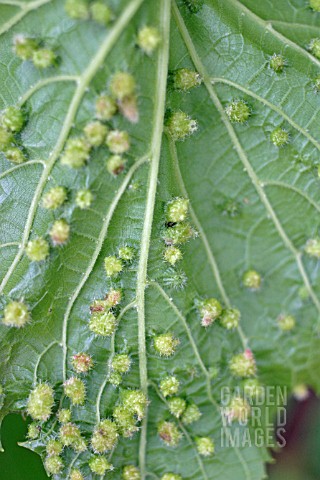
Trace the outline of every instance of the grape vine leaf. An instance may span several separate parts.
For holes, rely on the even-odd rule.
[[[302,0],[280,0],[266,3],[249,0],[157,0],[109,0],[115,17],[107,28],[89,20],[73,20],[67,15],[63,0],[8,0],[0,2],[1,82],[0,109],[17,104],[27,111],[27,123],[18,138],[29,160],[14,167],[2,153],[0,159],[1,216],[0,241],[1,309],[11,300],[23,300],[31,309],[32,321],[20,330],[0,325],[1,351],[2,418],[11,411],[25,412],[29,393],[38,382],[48,382],[55,390],[55,410],[70,405],[63,393],[63,382],[73,374],[71,355],[84,351],[91,353],[95,367],[84,379],[87,392],[85,405],[72,408],[72,418],[88,440],[98,421],[111,416],[120,391],[109,383],[110,359],[117,353],[129,353],[133,363],[120,388],[140,388],[149,395],[147,414],[133,438],[121,438],[111,454],[114,468],[106,477],[119,479],[124,465],[138,465],[142,479],[151,476],[158,478],[171,471],[187,479],[262,480],[269,455],[264,445],[221,445],[220,389],[239,385],[227,366],[231,356],[250,347],[255,356],[259,381],[264,385],[293,388],[304,383],[319,391],[320,342],[319,337],[320,303],[319,262],[303,251],[308,239],[317,237],[319,226],[318,176],[320,100],[313,86],[319,73],[320,60],[307,47],[319,34],[319,15]],[[133,124],[118,114],[111,122],[113,128],[129,131],[131,141],[126,171],[114,177],[106,171],[105,161],[109,154],[105,146],[94,150],[86,167],[71,170],[59,162],[68,137],[81,134],[83,127],[95,117],[94,103],[117,70],[133,73],[138,89],[139,121]],[[103,297],[114,284],[106,277],[103,264],[105,256],[115,255],[124,244],[135,248],[137,255],[116,280],[123,293],[118,319],[119,325],[112,338],[96,337],[88,328],[92,301]],[[169,374],[179,377],[183,397],[199,406],[202,418],[188,427],[177,422],[184,435],[177,448],[169,448],[157,435],[158,423],[172,418],[157,385]],[[165,204],[177,196],[190,199],[190,220],[199,235],[183,246],[183,259],[175,270],[164,261]],[[44,262],[30,262],[24,251],[29,240],[47,235],[54,220],[62,217],[71,224],[71,238],[63,247],[50,248],[50,255]],[[237,307],[241,313],[240,328],[230,332],[216,323],[207,329],[202,327],[195,300],[217,297],[224,308]],[[13,53],[13,39],[19,34],[40,39],[57,54],[57,63],[40,71],[29,61],[22,61]],[[163,125],[168,115],[175,110],[185,112],[198,123],[198,130],[184,140],[175,142]],[[90,449],[80,454],[66,448],[62,454],[65,467],[55,478],[68,479],[72,468],[80,468],[87,479],[96,478],[89,470]],[[171,73],[182,67],[198,71],[203,83],[186,93],[172,88]],[[146,25],[156,26],[162,39],[158,48],[148,56],[137,47],[137,32]],[[154,336],[170,331],[181,341],[174,356],[167,358],[158,356],[153,346]],[[68,201],[54,212],[41,207],[43,194],[59,184],[68,190]],[[25,441],[24,445],[45,457],[45,444],[59,429],[54,414],[38,439]],[[244,100],[252,113],[244,124],[231,123],[225,109],[234,100]],[[244,288],[241,278],[247,269],[254,269],[262,274],[262,287],[255,293]],[[196,447],[196,438],[209,435],[217,445],[214,456],[202,457]],[[74,201],[77,190],[89,187],[95,198],[89,209],[79,210]],[[289,143],[281,148],[271,143],[270,134],[279,126],[289,132]],[[294,315],[297,324],[291,332],[280,331],[277,318],[284,314]],[[275,72],[268,63],[275,53],[286,59],[283,71]]]

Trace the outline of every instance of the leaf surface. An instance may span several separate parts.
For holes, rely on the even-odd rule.
[[[139,432],[132,439],[122,438],[111,455],[115,470],[106,477],[120,479],[123,465],[138,464],[142,478],[174,472],[186,479],[258,480],[264,478],[267,449],[254,445],[222,446],[220,398],[222,386],[237,387],[239,380],[232,378],[227,364],[232,356],[250,347],[257,361],[258,377],[263,385],[293,388],[302,382],[319,391],[319,262],[303,252],[307,240],[318,236],[320,207],[318,196],[320,100],[312,85],[319,72],[319,60],[308,51],[308,43],[319,34],[319,16],[300,0],[265,3],[248,0],[206,0],[197,13],[191,13],[188,2],[125,0],[110,2],[116,18],[106,29],[91,21],[75,21],[67,16],[62,0],[0,2],[1,80],[0,108],[19,104],[28,111],[28,120],[20,139],[29,161],[15,167],[0,155],[0,189],[1,207],[0,247],[1,301],[3,307],[11,300],[24,299],[31,309],[32,322],[19,330],[0,325],[1,345],[1,381],[4,391],[2,417],[11,411],[25,411],[30,390],[39,382],[47,382],[55,388],[55,408],[70,405],[63,393],[63,382],[74,374],[70,357],[80,351],[90,352],[96,366],[85,378],[87,398],[84,406],[72,408],[72,417],[88,440],[98,420],[111,416],[120,391],[109,383],[110,361],[116,353],[129,353],[133,363],[120,388],[141,388],[151,401]],[[126,171],[114,178],[106,170],[105,161],[109,154],[105,146],[94,150],[86,167],[71,170],[59,162],[68,137],[81,133],[84,126],[94,118],[94,104],[98,94],[106,90],[113,74],[119,70],[133,73],[138,86],[139,123],[132,124],[118,114],[110,123],[113,128],[129,130],[131,142]],[[187,427],[178,422],[184,436],[177,448],[166,447],[157,434],[159,421],[171,419],[167,403],[159,393],[158,383],[169,374],[179,377],[182,397],[199,405],[202,419]],[[190,199],[190,220],[199,235],[182,247],[184,258],[174,271],[164,261],[165,205],[177,196]],[[112,338],[98,338],[88,328],[91,304],[116,285],[122,288],[118,330]],[[60,58],[56,66],[41,71],[14,55],[11,44],[16,34],[42,38]],[[49,258],[42,262],[30,262],[24,251],[29,240],[47,235],[54,220],[63,217],[71,224],[71,237],[66,246],[51,248]],[[229,332],[215,322],[208,330],[201,327],[195,300],[217,297],[224,308],[237,307],[241,313],[240,328]],[[166,111],[184,111],[199,124],[196,132],[181,142],[175,142],[163,127]],[[114,282],[106,277],[103,259],[125,245],[133,246],[137,255]],[[197,70],[203,83],[186,93],[173,89],[167,75],[183,67]],[[152,55],[145,55],[136,46],[137,31],[147,24],[158,27],[162,43]],[[67,448],[63,454],[66,467],[56,478],[67,479],[72,466],[80,468],[88,479],[95,478],[88,469],[89,450],[79,455]],[[154,350],[154,336],[171,331],[181,341],[174,357],[161,358]],[[57,184],[68,188],[68,201],[53,213],[41,207],[42,196]],[[252,113],[245,124],[232,124],[224,109],[234,100],[246,101]],[[39,439],[24,444],[44,456],[45,441],[60,428],[53,415]],[[263,280],[259,292],[248,291],[242,284],[242,275],[250,268],[260,272]],[[197,452],[195,438],[209,435],[216,443],[216,453],[206,459]],[[87,211],[77,208],[74,200],[77,189],[90,188],[95,200]],[[290,143],[279,149],[270,142],[270,133],[279,126],[290,132]],[[292,332],[281,332],[277,319],[282,314],[294,315],[298,324]],[[277,74],[268,65],[274,53],[283,55],[287,61],[283,72]],[[187,282],[181,291],[171,287],[177,272],[186,276]]]

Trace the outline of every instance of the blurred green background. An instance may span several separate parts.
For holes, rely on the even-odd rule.
[[[320,401],[311,394],[307,400],[301,401],[291,400],[288,409],[286,432],[287,446],[275,455],[276,463],[268,467],[270,480],[320,480]],[[28,423],[20,415],[9,415],[4,419],[2,431],[2,440],[5,453],[0,453],[0,480],[48,480],[39,456],[32,452],[18,446],[17,442],[25,438]]]

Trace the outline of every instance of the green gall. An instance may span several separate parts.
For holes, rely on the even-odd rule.
[[[69,423],[71,419],[71,410],[69,409],[62,409],[58,411],[57,414],[58,421],[63,424],[65,423]]]
[[[107,419],[100,422],[95,429],[92,436],[91,440],[91,444],[94,452],[99,453],[104,453],[113,449],[117,443],[118,437],[117,425],[112,421]]]
[[[209,326],[220,316],[222,312],[222,308],[221,304],[218,300],[214,298],[210,298],[203,301],[200,307],[200,314],[202,318],[201,321],[201,325],[205,327]]]
[[[141,480],[141,477],[139,469],[133,465],[128,465],[124,467],[122,471],[122,480]]]
[[[280,315],[278,319],[278,323],[279,327],[282,331],[290,331],[295,328],[296,324],[296,320],[294,316],[290,315]]]
[[[164,474],[161,478],[161,480],[183,480],[181,476],[177,474],[169,473]]]
[[[200,85],[202,82],[201,78],[198,72],[185,68],[176,70],[173,74],[173,87],[178,90],[187,91],[195,87]]]
[[[123,246],[125,247],[121,247],[118,252],[119,258],[125,261],[129,262],[133,260],[135,256],[135,252],[136,253],[134,248],[127,246]]]
[[[116,372],[111,372],[108,378],[109,383],[115,387],[117,387],[122,383],[123,379],[121,374]]]
[[[38,48],[38,43],[35,39],[31,38],[24,37],[23,35],[17,35],[14,39],[14,50],[16,55],[22,60],[28,60],[32,59],[33,54]]]
[[[101,336],[106,337],[111,336],[115,331],[117,326],[117,322],[115,317],[112,312],[97,312],[93,313],[89,322],[89,329],[94,333]]]
[[[53,210],[58,208],[63,205],[67,198],[67,192],[66,188],[61,186],[57,186],[50,189],[44,196],[42,200],[42,205],[45,209],[49,209]]]
[[[122,393],[122,406],[136,416],[139,421],[143,419],[145,415],[145,411],[148,404],[147,396],[140,390],[124,390]]]
[[[281,73],[284,69],[286,65],[286,61],[284,57],[280,54],[276,54],[276,53],[271,56],[269,63],[270,68],[274,70],[277,73]]]
[[[82,438],[81,437],[74,443],[73,448],[73,449],[77,452],[81,453],[87,450],[87,446],[86,441]]]
[[[271,141],[275,146],[280,147],[281,147],[289,143],[289,136],[288,132],[280,127],[277,127],[271,134],[270,139],[271,137]]]
[[[248,119],[250,117],[251,113],[250,109],[246,102],[245,102],[241,100],[235,100],[228,105],[225,110],[227,115],[232,123],[245,123]]]
[[[70,480],[85,480],[80,470],[76,469],[73,469],[71,472],[70,476]]]
[[[232,357],[229,363],[229,368],[233,376],[245,378],[253,376],[256,374],[256,363],[252,352],[250,349],[246,349],[243,353],[238,354]]]
[[[54,64],[56,60],[56,54],[51,50],[46,48],[42,48],[33,52],[32,59],[33,63],[37,68],[42,69],[48,68],[54,65]]]
[[[163,236],[165,242],[167,246],[184,244],[185,243],[196,236],[196,232],[188,222],[182,222],[166,229]]]
[[[197,437],[195,440],[196,445],[198,453],[202,456],[208,457],[209,456],[213,455],[215,448],[214,443],[210,437]]]
[[[116,372],[122,374],[124,374],[128,372],[130,368],[131,364],[131,360],[129,356],[125,354],[118,354],[113,357],[111,364],[112,369]]]
[[[190,135],[196,132],[198,128],[198,124],[197,124],[196,120],[191,119],[185,112],[180,111],[172,112],[166,122],[166,127],[169,134],[175,142],[176,141],[183,140]]]
[[[227,199],[222,206],[221,210],[223,215],[226,215],[231,218],[234,218],[240,215],[242,207],[240,203],[232,199]]]
[[[236,421],[242,424],[246,424],[251,412],[251,408],[247,400],[239,396],[234,396],[230,401],[228,405],[225,409],[224,413],[229,423]]]
[[[82,189],[84,190],[79,190],[76,195],[75,204],[81,209],[86,209],[90,207],[92,203],[94,198],[92,193],[91,191],[87,189]]]
[[[262,281],[261,275],[256,271],[254,270],[249,270],[244,273],[242,280],[243,284],[246,288],[247,288],[251,290],[256,290],[260,289]]]
[[[312,39],[309,45],[309,48],[311,52],[316,58],[320,59],[320,38],[316,38]]]
[[[86,125],[84,129],[84,133],[87,140],[89,144],[93,147],[98,147],[102,145],[105,141],[108,131],[108,127],[97,120]]]
[[[4,127],[0,126],[0,150],[3,151],[7,151],[7,150],[11,145],[14,141],[14,138],[11,132],[7,131]],[[13,153],[12,155],[11,153],[11,157],[14,157]]]
[[[89,460],[89,464],[90,470],[98,475],[104,476],[107,470],[108,471],[109,471],[113,469],[113,467],[104,456],[94,456]]]
[[[2,113],[1,119],[1,123],[3,127],[12,132],[20,132],[22,129],[24,125],[25,121],[25,117],[23,111],[19,108],[12,106],[6,108]]]
[[[250,399],[262,399],[264,396],[265,392],[264,387],[260,384],[259,380],[255,378],[250,378],[252,379],[248,379],[243,382],[243,391],[245,396]]]
[[[41,432],[41,426],[33,422],[28,425],[27,438],[33,440],[38,439]]]
[[[240,320],[241,315],[239,310],[230,308],[231,309],[225,309],[219,319],[221,325],[228,330],[237,328],[239,326]]]
[[[78,444],[78,443],[81,439],[81,435],[79,427],[72,423],[67,422],[69,423],[64,424],[60,427],[59,434],[60,439],[63,445],[68,446],[74,446]]]
[[[204,0],[183,0],[186,5],[191,13],[198,13],[202,7],[204,3]]]
[[[170,413],[176,417],[176,418],[180,418],[186,408],[186,401],[183,399],[179,397],[175,397],[168,400],[168,404]]]
[[[25,326],[31,319],[31,317],[27,306],[23,302],[17,301],[12,301],[5,306],[4,311],[2,322],[5,325],[10,327],[21,328]]]
[[[137,40],[137,44],[147,55],[151,55],[158,46],[159,46],[161,39],[158,29],[154,27],[150,27],[146,26],[139,30]]]
[[[158,434],[160,438],[167,446],[172,447],[176,447],[179,443],[182,437],[182,435],[179,430],[176,424],[171,422],[166,421],[162,421],[158,426]]]
[[[74,370],[78,373],[86,373],[91,369],[92,369],[94,365],[91,356],[85,353],[79,353],[77,354],[72,356],[72,363]]]
[[[68,15],[73,19],[85,20],[89,18],[89,8],[88,1],[86,0],[66,0],[65,5],[65,10]]]
[[[63,446],[61,442],[57,440],[52,439],[50,440],[49,440],[46,446],[46,450],[47,456],[53,456],[60,455],[63,449]]]
[[[188,213],[189,204],[189,200],[184,198],[176,198],[167,204],[166,211],[166,221],[169,223],[175,223],[182,222],[187,219],[186,218]]]
[[[117,105],[114,99],[111,97],[107,95],[101,95],[97,98],[96,103],[96,117],[101,120],[106,121],[111,120],[114,115],[116,114],[117,110]]]
[[[156,351],[160,356],[169,357],[173,356],[175,354],[177,346],[179,345],[180,341],[174,337],[171,333],[166,333],[155,337],[154,340],[154,348]]]
[[[24,163],[27,159],[23,152],[17,147],[12,147],[5,150],[5,156],[7,160],[15,164],[19,164]]]
[[[309,397],[310,393],[307,385],[305,384],[298,384],[293,387],[293,395],[297,401],[303,401],[305,400]]]
[[[161,381],[159,386],[162,394],[165,397],[177,394],[179,390],[180,383],[178,379],[173,376],[169,376],[167,377]]]
[[[49,247],[50,249],[48,242],[43,238],[37,238],[34,240],[29,241],[27,245],[25,250],[26,254],[31,261],[37,261],[37,262],[45,260],[49,254]]]
[[[315,237],[317,238],[309,239],[307,242],[304,248],[306,253],[311,256],[316,258],[320,258],[320,239],[319,237]]]
[[[165,276],[163,278],[163,284],[169,288],[177,290],[183,290],[188,282],[188,278],[184,272],[180,270],[176,270],[172,268],[170,268],[165,272]]]
[[[196,404],[192,403],[193,404],[188,405],[183,414],[181,419],[183,424],[185,425],[189,425],[199,420],[202,414]]]
[[[90,155],[91,146],[85,137],[76,137],[70,138],[67,142],[63,153],[60,160],[62,165],[65,165],[71,168],[79,168],[84,166],[89,159]]]
[[[133,95],[135,92],[136,87],[136,83],[134,78],[131,74],[124,72],[118,72],[112,77],[110,85],[110,89],[112,93],[117,100],[122,100],[126,97]]]
[[[104,265],[106,273],[107,276],[110,277],[118,275],[123,269],[123,265],[122,260],[118,258],[115,256],[109,256],[104,259]]]
[[[181,260],[183,256],[181,251],[178,247],[172,246],[168,246],[170,247],[167,247],[163,254],[165,261],[166,261],[171,264],[170,265],[174,266],[177,262]]]
[[[64,384],[64,392],[66,396],[70,398],[72,404],[77,405],[81,405],[84,403],[85,399],[85,386],[83,382],[83,381],[78,378],[75,377],[71,377],[71,378],[65,381]]]
[[[28,398],[27,405],[27,413],[35,420],[40,420],[44,421],[48,420],[52,412],[52,408],[54,404],[54,392],[52,387],[45,383],[43,383],[36,386],[31,392]]]
[[[119,432],[123,437],[128,438],[132,437],[139,429],[136,424],[137,422],[133,412],[129,409],[121,405],[114,408],[113,417],[118,427]]]
[[[111,10],[107,5],[100,1],[94,1],[90,6],[91,19],[98,23],[105,26],[109,24],[112,21],[113,15]]]
[[[320,0],[309,0],[309,4],[311,9],[316,12],[320,12]]]
[[[45,460],[44,464],[47,471],[50,475],[58,475],[61,471],[63,469],[64,465],[61,459],[58,455],[54,455],[56,456],[47,457]]]
[[[112,153],[117,154],[122,154],[128,151],[130,147],[130,143],[129,134],[125,131],[114,130],[109,132],[107,136],[106,144]]]
[[[122,156],[118,155],[113,155],[107,160],[106,165],[107,171],[112,175],[116,177],[124,171],[126,165],[126,161]]]
[[[70,226],[67,222],[67,221],[63,219],[59,219],[54,222],[49,232],[52,242],[54,246],[61,245],[65,244],[68,240],[70,235]]]

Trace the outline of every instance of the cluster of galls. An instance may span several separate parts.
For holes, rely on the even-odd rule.
[[[105,257],[104,264],[105,270],[107,277],[114,278],[118,276],[124,269],[128,265],[132,262],[134,258],[136,253],[134,248],[129,246],[126,246],[119,248],[117,255],[113,255]]]
[[[225,111],[228,117],[232,123],[236,123],[243,124],[247,122],[252,113],[250,108],[246,101],[238,99],[236,99],[226,106]],[[285,129],[278,127],[271,132],[270,137],[271,142],[277,147],[282,147],[289,143],[290,139],[289,133]],[[286,59],[280,54],[274,54],[269,61],[269,66],[274,72],[279,73],[283,72],[286,65]]]
[[[112,10],[104,2],[100,1],[96,1],[90,2],[86,0],[67,0],[65,4],[65,9],[67,14],[72,18],[76,20],[87,20],[91,19],[97,23],[101,25],[106,26],[113,20],[114,16]]]
[[[219,321],[220,325],[229,330],[237,328],[239,325],[241,315],[239,310],[232,308],[225,308],[224,310],[222,306],[218,299],[210,298],[202,301],[198,304],[198,309],[201,319],[201,325],[206,328],[210,326],[217,320]]]
[[[167,402],[170,413],[175,417],[182,420],[180,421],[185,425],[189,425],[199,420],[201,416],[201,412],[195,403],[189,403],[181,397],[176,396],[179,391],[180,381],[174,376],[168,376],[161,381],[159,387],[162,394],[165,398],[169,396],[170,397]]]
[[[43,69],[48,68],[56,64],[57,58],[55,52],[51,49],[44,46],[42,41],[38,39],[34,38],[26,37],[22,35],[19,35],[14,38],[14,50],[16,54],[21,60],[26,61],[31,61],[36,68]]]
[[[107,470],[113,470],[112,466],[104,455],[114,449],[118,441],[119,436],[130,437],[139,429],[138,424],[144,417],[148,402],[146,396],[139,390],[122,390],[119,403],[115,407],[111,419],[103,419],[94,429],[90,442],[93,453],[89,461],[89,466],[92,472],[103,476]],[[88,447],[86,440],[82,435],[79,427],[71,421],[71,409],[62,409],[57,411],[57,418],[60,425],[58,434],[50,436],[46,444],[46,453],[45,466],[48,473],[54,475],[58,474],[65,468],[61,455],[65,448],[70,448],[79,453],[86,451]],[[54,404],[54,391],[50,385],[43,383],[37,385],[30,393],[27,403],[27,412],[35,422],[29,425],[28,438],[35,441],[41,434],[42,428],[41,422],[46,422],[51,417]],[[65,395],[71,399],[72,404],[77,405],[84,403],[84,383],[79,379],[73,377],[65,382],[64,387]],[[92,366],[92,360],[85,354],[81,353],[73,356],[73,363],[77,373],[86,373]],[[123,356],[114,357],[114,368],[120,369],[123,373],[126,367]],[[78,469],[73,469],[70,478],[71,480],[82,479],[82,474]],[[123,479],[129,473],[129,469],[136,467],[128,466],[124,468]]]
[[[28,258],[33,262],[40,262],[45,260],[49,256],[50,250],[50,245],[48,241],[43,237],[38,237],[33,240],[30,240],[27,244],[25,251]],[[49,235],[51,242],[54,247],[63,246],[68,242],[70,235],[70,226],[68,222],[63,217],[54,221],[49,230]]]
[[[115,331],[117,327],[117,319],[115,313],[117,305],[121,302],[121,290],[110,290],[104,299],[100,300],[95,300],[90,307],[91,315],[89,323],[89,328],[95,335],[104,337],[108,337],[112,335]]]
[[[189,200],[184,198],[175,198],[166,205],[165,218],[165,229],[162,236],[166,246],[163,256],[166,262],[168,262],[171,266],[164,278],[164,282],[167,286],[178,289],[183,288],[187,281],[185,273],[174,268],[175,266],[183,257],[181,246],[191,239],[196,237],[197,234],[187,219],[188,218]]]
[[[111,79],[109,87],[109,93],[101,92],[96,101],[96,119],[85,126],[82,135],[71,137],[67,142],[61,158],[61,163],[72,168],[81,168],[89,161],[92,149],[104,146],[108,147],[110,155],[106,163],[106,168],[111,175],[117,176],[124,171],[127,159],[123,156],[130,150],[130,138],[128,132],[114,129],[108,124],[118,112],[132,123],[137,123],[139,119],[136,82],[133,76],[129,72],[118,71]],[[65,6],[66,11],[71,18],[82,20],[92,19],[100,24],[107,25],[114,17],[109,7],[104,2],[98,1],[90,2],[86,0],[67,0]],[[145,26],[137,33],[137,44],[145,54],[150,55],[157,49],[161,41],[160,34],[156,28],[149,26]]]
[[[65,4],[65,10],[70,17],[77,20],[87,20],[91,19],[101,25],[106,26],[112,22],[115,17],[110,7],[103,2],[99,0],[91,2],[88,0],[67,0]],[[161,38],[159,32],[155,27],[145,26],[138,31],[136,42],[143,52],[150,56],[155,51],[161,42]]]
[[[182,141],[197,131],[198,127],[197,121],[193,119],[186,113],[180,110],[176,111],[167,110],[166,114],[165,123],[165,131],[170,136],[173,141]],[[175,89],[182,92],[186,92],[193,88],[198,86],[201,84],[202,80],[199,74],[195,71],[185,68],[181,68],[171,73],[169,77],[169,84]]]
[[[118,111],[127,119],[132,123],[136,123],[139,118],[136,93],[136,85],[134,77],[130,74],[126,72],[118,72],[112,78],[110,84],[110,90],[111,94],[100,94],[96,101],[96,110],[95,119],[90,122],[85,126],[81,135],[75,136],[68,139],[61,157],[61,163],[72,168],[81,168],[89,161],[92,150],[104,146],[108,147],[110,155],[106,163],[107,171],[114,176],[117,176],[125,170],[126,160],[124,156],[130,149],[130,138],[127,131],[114,129],[107,122],[111,121]]]
[[[148,400],[143,392],[139,390],[132,390],[126,389],[121,392],[119,404],[115,406],[112,414],[119,434],[126,438],[131,438],[139,429],[138,423],[141,422],[145,415],[146,408],[148,404]]]
[[[20,164],[26,161],[26,157],[21,146],[19,144],[20,140],[18,136],[24,127],[26,118],[25,112],[20,108],[13,106],[9,106],[1,113],[0,122],[0,151],[3,152],[7,160],[15,164]]]
[[[49,230],[48,234],[53,247],[59,247],[64,245],[69,241],[71,226],[65,218],[57,218],[52,224]],[[50,250],[50,243],[43,237],[39,237],[29,241],[25,249],[25,253],[30,260],[34,262],[40,262],[45,260],[49,256]],[[48,210],[56,210],[63,206],[67,200],[68,196],[68,193],[66,188],[62,186],[56,186],[47,191],[42,198],[42,207]],[[75,201],[76,206],[82,209],[86,209],[91,206],[93,199],[93,195],[91,191],[87,189],[82,189],[76,192]]]

